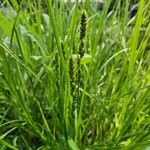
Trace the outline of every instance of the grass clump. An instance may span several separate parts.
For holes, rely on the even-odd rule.
[[[99,11],[92,8],[94,6],[88,0],[81,5],[78,1],[71,7],[71,3],[64,3],[58,0],[54,1],[47,0],[46,3],[40,0],[36,1],[32,1],[28,0],[19,2],[15,1],[4,1],[0,7],[0,93],[0,148],[17,150],[22,149],[36,149],[41,150],[56,149],[71,149],[73,150],[84,149],[88,150],[95,149],[147,150],[150,145],[150,137],[149,132],[150,124],[149,120],[150,80],[150,55],[149,51],[150,37],[149,10],[150,2],[145,0],[138,1],[137,13],[131,17],[128,12],[132,1],[126,0],[122,6],[122,1],[118,0],[110,11],[110,1],[106,1],[103,10]]]

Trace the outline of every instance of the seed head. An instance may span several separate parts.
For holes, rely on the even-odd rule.
[[[80,23],[80,40],[83,40],[85,38],[86,34],[86,30],[87,20],[87,16],[85,10],[83,10],[81,14]]]

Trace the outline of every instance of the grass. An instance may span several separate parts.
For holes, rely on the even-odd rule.
[[[0,8],[0,94],[0,150],[12,149],[13,150],[35,150],[63,149],[77,150],[81,149],[90,150],[104,149],[125,150],[147,150],[150,145],[150,121],[149,117],[150,113],[150,107],[149,103],[150,97],[150,56],[149,49],[150,35],[149,12],[150,2],[143,0],[139,1],[138,10],[137,15],[131,18],[128,15],[130,1],[126,0],[126,4],[122,8],[119,4],[120,0],[118,0],[112,12],[108,13],[109,1],[107,1],[103,11],[98,11],[91,6],[88,0],[80,7],[77,0],[75,5],[71,7],[69,5],[58,4],[58,0],[52,2],[48,0],[44,4],[41,0],[35,1],[23,1],[19,4],[13,0],[11,5],[6,1]]]

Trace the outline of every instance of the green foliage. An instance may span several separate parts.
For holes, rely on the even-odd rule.
[[[149,132],[150,126],[150,121],[149,117],[150,113],[150,66],[150,30],[149,15],[150,1],[143,0],[139,1],[137,14],[132,18],[127,14],[132,1],[126,0],[126,3],[121,7],[121,0],[116,1],[111,12],[109,12],[110,1],[106,1],[104,9],[100,11],[93,10],[92,5],[89,0],[85,1],[84,5],[79,5],[78,0],[72,7],[69,2],[65,4],[58,0],[53,1],[31,0],[17,2],[13,0],[10,5],[9,1],[0,5],[0,150],[10,149],[17,150],[23,149],[36,150],[62,149],[67,150],[77,150],[81,149],[90,150],[96,149],[133,150],[145,150],[149,149],[150,143],[150,136]]]

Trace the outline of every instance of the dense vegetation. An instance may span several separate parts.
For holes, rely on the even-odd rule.
[[[58,0],[53,1],[31,0],[13,1],[1,1],[0,12],[0,150],[6,150],[10,149],[17,150],[72,150],[136,150],[148,150],[150,146],[150,76],[150,1],[142,0],[136,2],[136,13],[130,15],[132,1],[125,0],[123,6],[119,0],[111,7],[110,1],[106,0],[103,9],[98,11],[95,6],[87,0],[81,6],[76,0],[76,4],[64,3]]]

